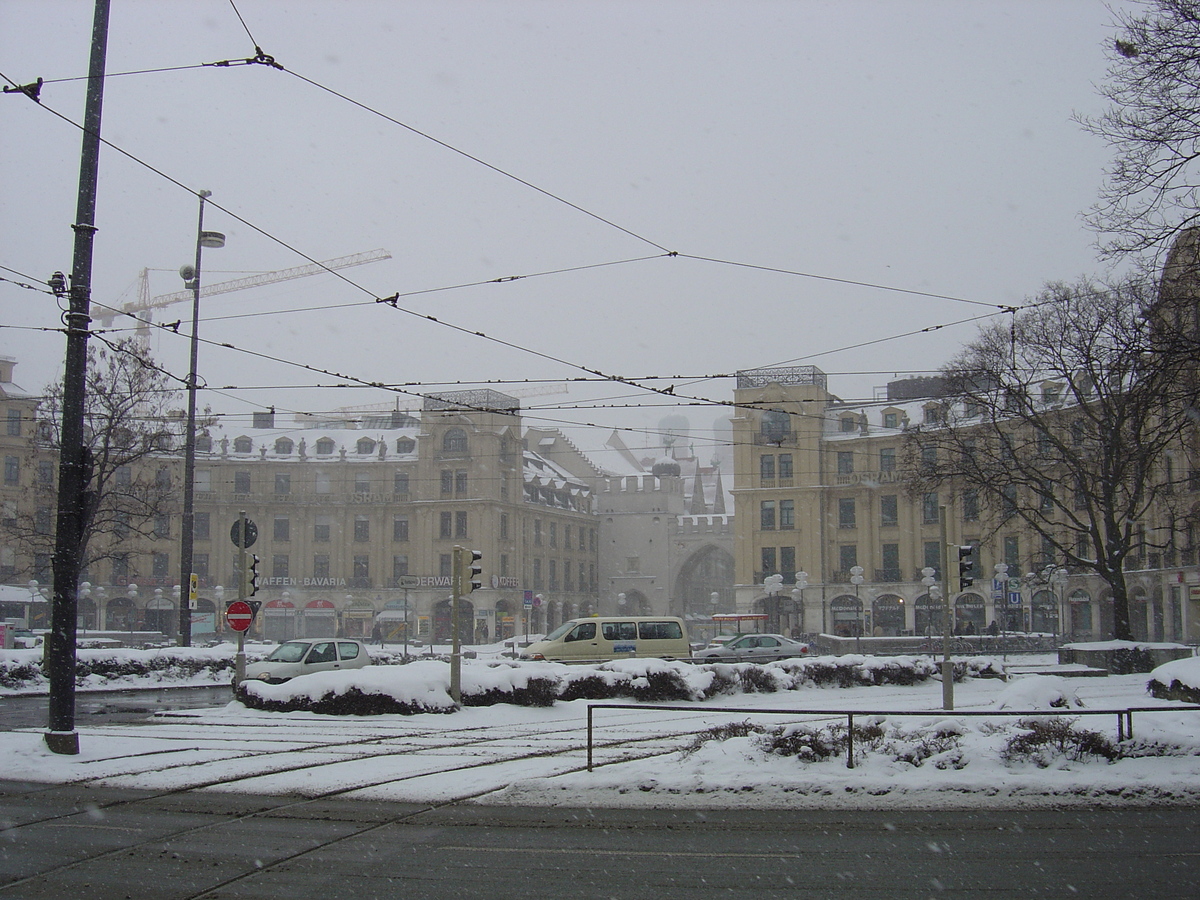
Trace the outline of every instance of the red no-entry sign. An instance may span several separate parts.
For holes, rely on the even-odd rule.
[[[239,632],[243,632],[249,629],[254,616],[253,611],[249,603],[240,600],[230,603],[226,611],[226,619],[230,628]]]

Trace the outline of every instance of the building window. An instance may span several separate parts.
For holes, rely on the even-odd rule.
[[[171,486],[171,476],[169,468],[163,466],[158,469],[155,475],[155,486],[161,490],[168,490]]]
[[[467,537],[467,530],[468,516],[466,511],[457,511],[455,514],[455,538],[463,538]]]
[[[1004,561],[1009,567],[1009,572],[1011,577],[1018,577],[1021,573],[1019,546],[1019,538],[1016,536],[1005,536],[1003,540],[1003,549]]]
[[[401,438],[396,441],[396,452],[399,454],[409,454],[413,452],[415,448],[415,441],[409,438]]]
[[[761,549],[761,575],[764,578],[777,572],[777,565],[776,548],[770,547],[765,547]]]
[[[360,438],[356,443],[356,453],[360,455],[370,455],[375,449],[375,441],[369,438]]]
[[[499,538],[506,541],[509,537],[509,520],[507,514],[501,514],[499,518]]]
[[[978,492],[974,490],[963,491],[962,500],[962,513],[964,521],[977,521],[979,518],[979,501]]]
[[[332,455],[335,449],[335,442],[331,439],[326,437],[318,440],[315,445],[317,455]]]
[[[272,578],[285,579],[289,577],[289,556],[286,554],[274,554],[272,558]]]
[[[852,544],[848,545],[839,545],[839,571],[845,573],[849,573],[852,568],[858,565],[857,550],[857,545]]]
[[[841,432],[846,433],[854,432],[857,427],[856,417],[852,416],[844,416],[840,418],[839,426]]]
[[[440,473],[440,486],[441,494],[448,495],[452,493],[453,487],[453,472],[450,470],[442,470]]]
[[[409,520],[407,516],[402,516],[398,515],[393,517],[393,541],[398,542],[405,542],[409,541]]]
[[[369,517],[365,515],[356,515],[354,522],[354,542],[368,542],[370,539],[370,524]]]
[[[278,541],[285,542],[290,540],[290,519],[286,516],[275,516],[273,522],[273,540]]]
[[[776,524],[776,502],[772,500],[760,501],[760,529],[764,531],[770,531],[775,530]]]
[[[115,471],[115,479],[117,487],[122,488],[128,488],[132,486],[132,470],[130,466],[126,465],[117,467]]]
[[[879,580],[883,581],[896,582],[901,580],[899,557],[899,545],[895,543],[884,543],[881,548],[881,557],[882,569]]]
[[[170,535],[170,516],[162,513],[154,516],[153,532],[156,538],[168,538]]]
[[[442,511],[439,516],[439,537],[442,539],[451,539],[453,532],[453,518],[451,512],[447,511]]]
[[[452,554],[439,554],[439,577],[450,577],[452,574]]]
[[[542,560],[537,558],[532,560],[533,582],[534,589],[540,589],[543,587],[542,568]]]
[[[20,409],[10,408],[7,412],[7,434],[10,436],[21,436],[21,424],[22,418]]]
[[[894,472],[896,468],[896,452],[895,448],[881,448],[879,452],[879,466],[881,472]]]
[[[788,546],[779,548],[779,573],[782,574],[786,583],[795,583],[796,561],[795,547]]]
[[[895,412],[885,412],[883,415],[883,424],[885,428],[894,429],[899,427],[899,414]]]
[[[1017,511],[1017,490],[1015,485],[1006,485],[1001,489],[1002,513],[1005,518],[1015,515]]]
[[[354,493],[367,494],[371,492],[372,487],[369,473],[356,473],[354,480]]]
[[[152,554],[151,563],[151,575],[156,579],[161,579],[169,577],[170,563],[168,553],[156,552]]]
[[[331,493],[332,485],[331,475],[327,472],[319,471],[314,474],[314,492],[317,494],[327,494]]]
[[[779,454],[778,462],[779,479],[793,479],[793,455],[789,453],[787,454]]]
[[[763,438],[771,442],[777,443],[781,442],[789,436],[791,432],[790,416],[785,412],[772,410],[764,412],[761,418],[760,427]]]
[[[574,591],[574,575],[571,560],[563,560],[563,589],[566,591]]]
[[[393,580],[397,580],[409,574],[409,560],[407,555],[393,555]]]
[[[550,522],[548,526],[548,542],[550,547],[555,548],[557,547],[557,522]]]
[[[313,579],[328,579],[330,576],[330,557],[326,554],[316,554],[313,558]]]
[[[850,451],[837,451],[837,473],[840,475],[846,475],[853,474],[854,470],[854,454]]]
[[[468,474],[467,470],[456,470],[454,488],[456,494],[467,494]]]
[[[940,521],[939,514],[939,495],[935,492],[927,492],[922,495],[922,519],[924,524],[936,524]]]
[[[508,554],[500,554],[500,568],[499,575],[503,577],[508,576],[509,560]]]
[[[209,573],[209,554],[205,553],[196,553],[193,555],[192,568],[194,573],[202,580],[208,579]]]
[[[898,525],[898,495],[882,495],[880,498],[880,523],[881,527],[894,527]]]
[[[353,584],[357,587],[370,587],[369,562],[369,556],[365,555],[355,555],[353,558]]]
[[[555,591],[559,589],[557,570],[557,560],[551,558],[548,562],[548,589]]]
[[[113,535],[120,540],[124,540],[128,538],[130,531],[130,514],[126,511],[115,511],[114,518]]]
[[[563,548],[567,550],[572,549],[572,526],[568,524],[564,525],[563,534]]]
[[[47,486],[53,485],[54,479],[54,471],[53,462],[49,460],[39,460],[37,471],[38,473],[38,481],[40,485]]]
[[[19,482],[19,461],[18,457],[12,456],[5,456],[4,480],[6,485],[17,485]]]
[[[278,455],[283,456],[290,455],[293,451],[294,444],[290,439],[281,437],[276,440],[274,447],[274,452]]]
[[[394,477],[393,490],[395,494],[406,495],[410,492],[409,483],[409,477],[408,473],[400,472],[395,472]]]
[[[114,584],[122,584],[128,579],[129,571],[129,555],[126,553],[119,553],[111,559],[111,577]]]
[[[844,529],[856,528],[856,506],[854,498],[840,498],[838,501],[838,527]]]
[[[193,538],[196,540],[206,540],[210,539],[210,513],[206,512],[195,512],[193,518]]]
[[[626,558],[626,565],[625,570],[626,574],[640,574],[640,556],[631,556]]]
[[[467,435],[461,428],[453,428],[446,431],[443,437],[443,451],[451,453],[466,453],[468,449]]]
[[[194,490],[197,492],[211,492],[212,488],[212,471],[209,469],[196,469],[194,472]]]
[[[36,509],[35,516],[35,532],[40,535],[49,535],[51,532],[51,507],[43,506]]]
[[[253,450],[253,442],[249,437],[241,436],[234,439],[234,452],[241,454],[250,454]]]
[[[921,449],[920,458],[920,469],[922,474],[930,475],[936,473],[937,463],[937,449],[934,447],[926,447]]]
[[[779,529],[786,530],[794,529],[795,525],[794,514],[794,500],[788,499],[780,500],[779,507]]]
[[[542,524],[540,519],[533,519],[533,542],[535,546],[542,546]]]
[[[236,471],[234,474],[234,492],[238,494],[249,494],[251,491],[251,473],[248,471]]]
[[[290,494],[290,474],[286,473],[275,473],[275,494],[280,495]]]
[[[941,552],[942,548],[939,541],[926,541],[923,545],[923,553],[924,567],[934,569],[935,573],[934,577],[940,579],[941,573]]]
[[[319,515],[315,517],[314,526],[314,542],[329,542],[331,530],[331,517],[328,515]]]
[[[760,457],[760,477],[764,480],[768,481],[775,479],[775,457],[771,454],[765,454]]]

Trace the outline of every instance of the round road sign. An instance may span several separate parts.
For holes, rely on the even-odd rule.
[[[226,611],[226,620],[230,628],[236,631],[243,632],[248,630],[253,620],[253,611],[250,605],[244,601],[238,600],[229,604]]]
[[[256,541],[258,534],[257,525],[251,520],[247,519],[246,524],[245,549],[253,546]],[[230,535],[232,541],[235,547],[242,548],[241,535],[240,518],[232,524]]]

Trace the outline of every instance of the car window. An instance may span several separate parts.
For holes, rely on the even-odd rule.
[[[646,640],[669,640],[682,638],[682,630],[678,622],[643,622],[638,624],[638,628],[641,639]]]
[[[290,641],[282,644],[273,651],[267,658],[269,661],[286,662],[299,662],[303,657],[310,644],[304,641]]]
[[[596,623],[592,622],[579,624],[565,639],[566,642],[585,640],[594,640],[596,636]]]
[[[605,622],[601,624],[602,635],[605,640],[614,641],[620,640],[624,641],[629,640],[636,640],[637,636],[637,624],[632,622]]]
[[[313,645],[313,648],[307,657],[306,662],[311,664],[318,663],[332,662],[336,661],[336,652],[334,642],[320,642]]]
[[[743,637],[731,642],[727,646],[738,649],[744,649],[756,646],[756,639],[752,637]]]
[[[759,647],[779,647],[781,642],[773,638],[765,637],[759,639]]]
[[[359,656],[360,648],[358,643],[352,642],[338,642],[339,657],[343,660],[355,659]]]

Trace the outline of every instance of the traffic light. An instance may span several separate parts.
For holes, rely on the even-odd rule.
[[[960,591],[966,591],[974,582],[975,560],[974,556],[976,548],[972,545],[958,546],[958,566]]]
[[[481,551],[462,548],[462,592],[464,596],[483,586],[481,578],[482,568],[477,562],[483,557]]]
[[[250,597],[257,593],[259,573],[258,574],[259,557],[256,555],[248,555],[248,563],[247,567],[243,573],[244,597]]]

